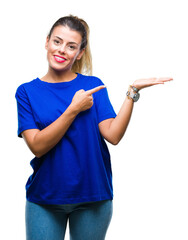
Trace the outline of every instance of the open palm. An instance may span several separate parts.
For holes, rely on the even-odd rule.
[[[166,82],[173,80],[173,78],[149,78],[145,79],[140,79],[136,80],[133,84],[133,86],[139,89],[140,90],[144,88],[149,87],[154,85],[163,84]]]

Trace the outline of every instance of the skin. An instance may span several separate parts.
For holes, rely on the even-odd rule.
[[[72,66],[75,61],[81,59],[82,56],[84,52],[84,49],[80,50],[82,38],[79,32],[74,31],[67,27],[61,26],[57,26],[54,30],[50,38],[50,40],[47,36],[45,47],[47,51],[47,59],[49,64],[49,68],[47,73],[41,80],[49,82],[59,82],[70,81],[76,77],[76,74],[72,72],[71,71]],[[54,60],[54,55],[56,55],[64,57],[67,59],[64,63],[59,63]]]
[[[47,37],[45,47],[47,51],[47,57],[49,64],[49,68],[47,74],[40,79],[43,81],[55,83],[56,82],[65,82],[73,80],[76,76],[71,70],[74,61],[81,59],[85,49],[81,50],[80,49],[82,38],[79,32],[74,31],[67,27],[63,26],[57,26],[54,30],[50,38]],[[78,114],[92,107],[93,103],[93,99],[92,94],[106,87],[104,86],[100,86],[87,91],[81,90],[76,92],[71,103],[64,113],[54,122],[42,130],[36,129],[30,129],[22,132],[22,136],[30,149],[36,157],[40,157],[53,148],[62,138]],[[107,119],[99,123],[99,131],[106,140],[114,145],[118,144],[125,132],[129,123],[132,113],[134,102],[130,99],[126,97],[116,118]],[[146,79],[140,79],[131,84],[140,90],[144,88],[164,83],[173,79],[171,78],[150,78]],[[55,60],[54,55],[57,55],[66,58],[66,62],[60,63]]]

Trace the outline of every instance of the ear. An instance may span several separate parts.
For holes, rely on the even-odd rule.
[[[45,46],[46,51],[47,50],[49,41],[49,37],[47,35]]]
[[[78,55],[76,59],[76,60],[80,60],[83,55],[85,51],[85,49],[82,49]]]

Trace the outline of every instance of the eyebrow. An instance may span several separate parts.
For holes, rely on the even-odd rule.
[[[73,44],[80,45],[78,43],[74,42],[69,42],[69,44]],[[58,36],[54,36],[57,38],[61,40],[62,41],[64,40]]]

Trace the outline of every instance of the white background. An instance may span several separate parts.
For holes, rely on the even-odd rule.
[[[33,157],[23,140],[17,137],[17,115],[16,102],[14,97],[16,89],[22,83],[44,75],[47,70],[46,52],[44,46],[46,36],[52,24],[60,17],[70,14],[76,15],[86,20],[90,26],[91,32],[91,48],[93,57],[94,75],[100,77],[107,86],[111,101],[117,113],[124,100],[128,85],[132,83],[135,79],[147,77],[173,77],[174,81],[166,84],[142,90],[139,102],[135,104],[133,115],[128,129],[123,139],[118,146],[109,146],[112,158],[114,189],[114,215],[106,239],[111,240],[117,239],[134,240],[188,240],[188,186],[187,127],[188,115],[187,111],[188,51],[188,18],[186,1],[180,0],[158,0],[104,1],[73,0],[39,1],[14,0],[1,3],[0,10],[0,27],[1,35],[0,39],[1,83],[0,93],[1,125],[1,172],[0,177],[1,201],[0,208],[1,224],[0,239],[25,240],[24,212],[25,202],[25,184],[28,177],[32,172],[29,162]]]

